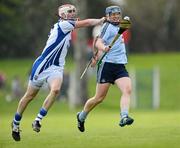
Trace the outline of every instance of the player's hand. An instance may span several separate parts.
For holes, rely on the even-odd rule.
[[[91,61],[91,67],[95,67],[98,60],[98,57],[96,56],[92,58]]]
[[[108,52],[110,50],[110,46],[105,46],[105,49],[104,47],[103,52]]]
[[[100,20],[100,24],[102,24],[106,21],[106,17],[102,17]]]

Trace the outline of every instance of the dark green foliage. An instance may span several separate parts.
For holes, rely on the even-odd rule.
[[[130,44],[130,51],[135,52],[153,52],[170,51],[168,50],[175,51],[179,51],[180,44],[179,40],[180,36],[180,21],[178,20],[180,12],[180,1],[176,0],[169,1],[167,0],[155,0],[157,1],[151,0],[147,1],[141,0],[127,0],[127,4],[125,7],[126,13],[131,17],[132,21],[132,38]]]
[[[18,41],[18,40],[22,35],[23,37],[23,26],[21,25],[23,21],[22,15],[22,0],[18,0],[14,1],[10,0],[2,0],[0,3],[0,29],[1,27],[0,32],[0,57],[4,57],[5,55],[10,56],[14,55],[16,51],[14,49],[20,48],[23,43],[24,40]]]
[[[76,7],[80,1],[76,0],[59,1],[55,0],[45,0],[47,1],[39,0],[0,0],[0,58],[13,57],[33,57],[38,55],[42,50],[44,46],[47,39],[48,34],[52,26],[58,19],[55,15],[57,11],[58,6],[67,3],[73,3]],[[180,36],[180,23],[179,19],[180,9],[180,1],[176,0],[170,0],[172,1],[164,0],[151,0],[147,1],[141,0],[126,0],[125,4],[119,3],[115,3],[121,6],[123,12],[123,16],[129,15],[131,19],[132,23],[131,35],[131,39],[129,43],[129,52],[156,52],[173,50],[174,51],[180,51],[180,44],[179,40]],[[87,0],[87,17],[92,18],[98,18],[103,16],[106,14],[104,12],[106,7],[112,5],[112,1],[104,0],[98,0],[94,1],[90,0]],[[88,37],[91,38],[92,34],[92,26],[88,30]],[[83,13],[80,9],[78,13]]]

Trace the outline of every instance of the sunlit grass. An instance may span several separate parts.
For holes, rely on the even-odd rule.
[[[10,121],[12,120],[12,116],[2,116],[0,124],[1,125],[0,144],[0,148],[22,148],[26,147],[31,148],[37,148],[41,147],[46,148],[52,147],[53,148],[85,148],[83,147],[92,148],[110,148],[124,147],[129,148],[145,147],[148,148],[162,148],[169,147],[178,148],[180,144],[179,140],[180,136],[180,131],[179,127],[180,121],[180,112],[134,112],[130,114],[135,118],[135,123],[131,126],[127,126],[123,128],[119,127],[119,112],[112,111],[108,110],[96,110],[92,112],[86,122],[86,131],[83,133],[79,132],[76,126],[76,111],[61,111],[61,109],[57,110],[57,105],[42,122],[42,129],[40,133],[35,133],[31,128],[31,122],[33,121],[36,114],[26,113],[23,118],[21,125],[22,133],[21,131],[22,138],[20,142],[16,142],[11,138]],[[61,105],[58,107],[61,108]]]

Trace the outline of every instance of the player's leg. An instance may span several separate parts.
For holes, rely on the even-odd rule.
[[[119,124],[119,125],[123,127],[123,126],[132,124],[134,120],[130,117],[128,116],[129,114],[130,99],[131,93],[131,79],[128,77],[124,77],[117,79],[115,82],[120,90],[121,90],[122,94],[120,101],[121,112],[120,116],[121,114],[121,120]]]
[[[30,85],[28,85],[26,92],[19,102],[18,106],[17,111],[15,114],[12,124],[12,136],[15,141],[20,141],[20,128],[19,130],[20,123],[22,116],[23,113],[30,101],[35,97],[39,90],[40,89],[35,88]]]
[[[106,83],[102,84],[98,83],[96,87],[96,92],[95,96],[89,99],[88,100],[85,105],[83,111],[79,112],[77,115],[78,127],[81,132],[84,132],[85,128],[84,130],[84,125],[85,119],[86,119],[88,114],[93,108],[104,100],[109,88],[110,84],[111,83]]]
[[[85,105],[83,110],[88,113],[97,105],[102,102],[105,98],[107,93],[110,86],[110,83],[106,83],[102,84],[98,83],[96,87],[96,92],[95,96],[91,98],[88,100],[87,101]]]
[[[34,131],[39,132],[40,132],[41,125],[40,122],[46,115],[48,111],[53,104],[56,99],[56,98],[59,93],[62,83],[62,81],[63,81],[61,77],[56,77],[54,78],[50,78],[49,83],[50,91],[43,104],[36,118],[35,117],[35,121],[32,123],[32,127]]]

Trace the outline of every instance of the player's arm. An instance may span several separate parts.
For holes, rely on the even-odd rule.
[[[102,19],[88,19],[76,21],[75,26],[75,28],[79,28],[84,27],[93,26],[101,24],[105,21],[105,17],[100,18]]]
[[[104,43],[103,39],[99,37],[96,42],[95,46],[98,50],[102,52],[106,52],[109,51],[109,46],[106,46]]]
[[[93,49],[92,47],[93,51],[93,56],[91,60],[91,67],[95,67],[97,62],[99,58],[100,52],[102,52],[98,50],[95,46],[96,43],[99,37],[98,35],[94,40],[93,43]]]
[[[91,65],[91,67],[95,67],[97,62],[103,54],[103,52],[105,52],[109,51],[110,47],[109,49],[109,46],[105,46],[104,41],[103,43],[103,38],[102,40],[99,36],[94,44],[95,48],[93,49],[97,49],[97,51],[93,51],[94,53]]]

